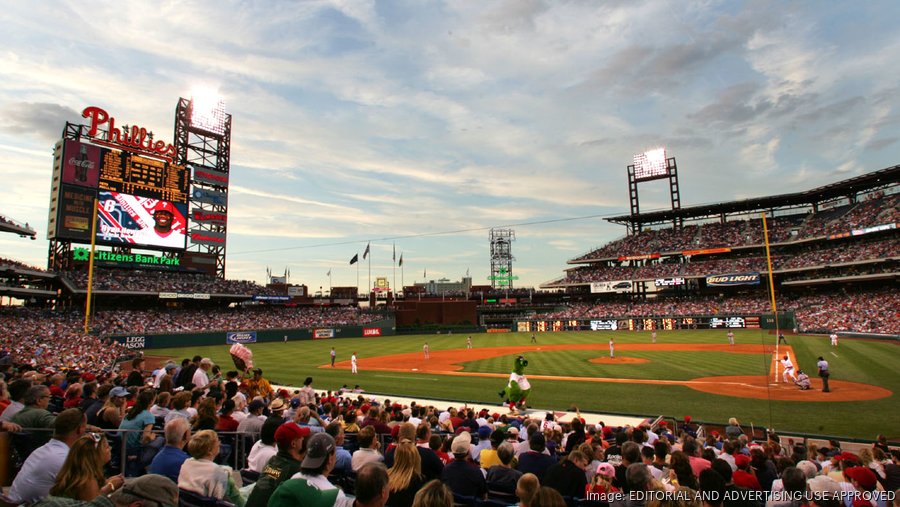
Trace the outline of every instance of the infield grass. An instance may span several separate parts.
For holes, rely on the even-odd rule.
[[[573,405],[589,412],[676,416],[691,415],[695,420],[722,423],[735,416],[743,423],[782,431],[870,439],[880,432],[893,439],[900,438],[900,381],[897,370],[900,359],[900,346],[896,343],[842,338],[839,349],[830,348],[827,336],[788,336],[795,353],[794,361],[814,377],[816,358],[822,354],[831,364],[832,378],[882,386],[894,393],[889,397],[871,401],[822,403],[760,400],[709,394],[678,385],[647,385],[530,379],[533,387],[528,403],[536,408],[566,410]],[[335,346],[338,361],[347,361],[354,350],[362,358],[421,351],[426,340],[432,351],[465,348],[466,334],[442,334],[249,344],[255,363],[273,383],[301,385],[308,375],[314,378],[313,388],[324,390],[359,384],[364,390],[405,396],[497,404],[500,400],[496,393],[505,385],[504,379],[400,372],[364,371],[352,376],[347,369],[318,368],[329,363],[329,350]],[[528,352],[528,375],[550,375],[669,380],[680,380],[719,375],[769,375],[771,355],[718,352],[616,350],[617,357],[633,357],[649,360],[642,364],[596,364],[589,359],[608,356],[608,350],[561,350]],[[537,333],[538,345],[599,343],[605,345],[612,334],[617,344],[650,343],[650,332],[587,332]],[[234,368],[226,345],[148,350],[146,354],[181,358],[197,354],[210,357],[226,370]],[[658,331],[658,343],[726,343],[725,331],[717,330]],[[530,333],[472,334],[474,347],[530,346]],[[509,374],[515,354],[463,363],[464,371]],[[774,345],[775,336],[761,330],[735,330],[736,343]]]

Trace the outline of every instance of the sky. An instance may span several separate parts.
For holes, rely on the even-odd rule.
[[[140,124],[172,143],[176,101],[201,88],[217,90],[233,118],[226,277],[266,282],[267,268],[311,289],[369,284],[369,259],[351,267],[348,260],[371,244],[371,277],[386,276],[391,286],[442,278],[459,280],[469,272],[475,284],[490,284],[490,228],[513,228],[514,287],[531,287],[561,277],[567,261],[626,234],[625,228],[602,219],[629,213],[627,169],[634,154],[663,145],[678,164],[682,206],[805,190],[897,164],[900,135],[900,2],[536,1],[284,1],[40,2],[11,0],[0,11],[0,214],[34,226],[38,241],[0,234],[0,256],[46,267],[46,235],[53,147],[67,121],[80,124],[84,107],[101,106],[121,123]],[[640,184],[641,210],[658,210],[670,206],[666,180]],[[391,258],[404,256],[401,270]]]

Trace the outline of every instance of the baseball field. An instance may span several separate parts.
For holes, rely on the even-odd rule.
[[[549,332],[536,334],[537,343],[531,343],[531,333],[472,334],[472,349],[466,349],[467,334],[416,335],[250,344],[254,362],[273,383],[300,385],[310,375],[318,391],[358,385],[367,391],[415,397],[489,403],[499,403],[498,391],[505,385],[515,358],[521,353],[530,361],[526,373],[533,387],[528,405],[544,409],[566,410],[576,404],[582,411],[682,417],[689,415],[700,421],[723,423],[736,416],[742,424],[773,428],[777,431],[871,439],[881,432],[893,439],[900,439],[900,376],[896,374],[900,358],[900,343],[843,338],[835,349],[824,336],[788,336],[788,345],[779,345],[779,356],[788,353],[796,366],[810,374],[814,388],[806,392],[773,376],[775,336],[763,330],[735,330],[735,346],[728,346],[725,330],[659,331],[654,345],[649,332]],[[172,358],[176,360],[197,354],[211,358],[225,370],[233,369],[227,345],[149,350],[152,359]],[[823,393],[815,370],[818,356],[824,356],[831,366],[831,393]],[[360,373],[350,373],[350,356],[356,351]],[[338,354],[335,367],[330,366],[329,352],[333,346]],[[615,358],[609,358],[609,338],[615,339]],[[422,346],[428,342],[431,356],[425,360]]]

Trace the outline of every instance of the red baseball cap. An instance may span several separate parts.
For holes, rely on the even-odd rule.
[[[843,471],[844,475],[853,480],[857,481],[861,486],[867,490],[871,490],[875,488],[877,484],[877,479],[875,473],[870,468],[863,466],[858,466],[856,467],[848,468]]]
[[[286,422],[277,428],[274,437],[279,446],[288,447],[294,440],[308,437],[312,431],[307,427],[301,427],[293,422]]]

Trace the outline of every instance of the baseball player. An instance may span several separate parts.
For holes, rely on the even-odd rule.
[[[472,340],[471,336],[468,336],[466,340],[466,347],[467,349],[471,349],[472,347]]]
[[[730,346],[733,346],[734,344],[734,335],[733,331],[729,330],[727,334],[728,341]]]
[[[334,347],[332,347],[330,353],[331,367],[333,368],[335,365],[336,356],[336,352]]]
[[[654,330],[651,335],[651,340],[654,345],[656,342],[657,334],[658,333]]]
[[[351,357],[351,373],[353,374],[357,374],[358,372],[357,356],[355,352],[354,351]]]
[[[794,366],[792,362],[786,353],[781,361],[783,368],[783,381],[787,384],[789,376],[793,381],[793,382],[797,382],[797,377],[794,371]]]
[[[836,347],[838,347],[838,337],[837,333],[833,332],[830,335],[831,346]]]
[[[614,351],[615,347],[614,340],[613,338],[610,338],[609,342],[610,358],[614,358]]]
[[[428,342],[425,342],[424,346],[423,344],[423,349],[424,357],[425,359],[429,359],[430,355],[429,353],[430,351],[429,347]]]

